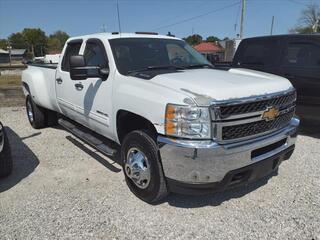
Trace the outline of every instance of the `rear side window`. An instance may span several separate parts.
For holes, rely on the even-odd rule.
[[[288,43],[287,47],[286,47],[282,61],[282,66],[303,67],[311,67],[315,68],[315,67],[319,68],[320,66],[320,45],[310,42],[290,42],[292,43]]]
[[[102,68],[106,68],[108,66],[108,62],[106,52],[104,47],[102,43],[98,40],[89,40],[88,42],[87,40],[86,47],[84,52],[84,56],[86,60],[87,65],[90,66],[98,66]]]
[[[235,60],[236,67],[237,66],[243,66],[241,65],[248,66],[268,66],[273,65],[273,64],[275,60],[275,52],[277,49],[278,40],[258,40],[256,41],[247,41],[242,43],[242,47],[239,50],[239,54]]]
[[[65,71],[69,72],[70,68],[70,56],[77,55],[78,55],[81,47],[82,41],[83,40],[75,40],[77,41],[72,41],[68,43],[65,53],[63,58],[62,63],[61,69],[64,71]]]

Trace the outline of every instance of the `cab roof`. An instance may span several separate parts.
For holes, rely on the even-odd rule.
[[[148,38],[167,39],[172,39],[181,40],[181,39],[171,36],[163,35],[159,35],[156,33],[145,32],[127,33],[122,33],[115,32],[111,33],[98,33],[86,35],[72,37],[67,40],[69,41],[79,39],[98,38],[110,39],[127,38]]]

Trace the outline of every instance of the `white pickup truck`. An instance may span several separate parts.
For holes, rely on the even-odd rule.
[[[294,149],[299,121],[295,116],[296,92],[288,80],[281,77],[256,71],[244,69],[217,70],[203,57],[181,39],[149,33],[103,33],[70,38],[65,45],[58,64],[31,65],[23,72],[22,77],[28,118],[33,128],[41,128],[59,123],[72,133],[108,156],[119,154],[127,185],[136,196],[149,203],[162,199],[170,192],[194,194],[219,191],[253,181],[268,175],[277,170],[280,163],[290,157]]]

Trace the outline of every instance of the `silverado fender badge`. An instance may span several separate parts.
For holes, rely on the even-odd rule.
[[[279,114],[279,109],[273,106],[271,107],[269,107],[263,112],[262,117],[263,120],[268,121],[274,120]]]

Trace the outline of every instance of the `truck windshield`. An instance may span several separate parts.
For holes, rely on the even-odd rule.
[[[199,53],[186,43],[184,41],[172,39],[144,38],[120,38],[118,39],[113,39],[109,40],[118,70],[121,74],[126,75],[133,72],[144,71],[150,71],[162,69],[186,69],[206,67],[212,67],[212,65]]]

